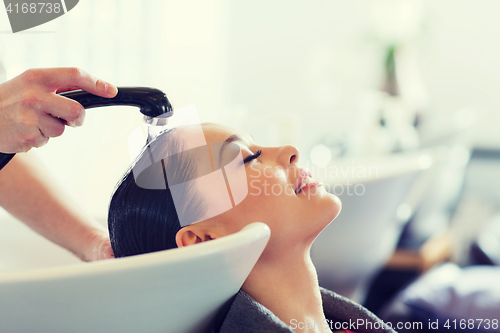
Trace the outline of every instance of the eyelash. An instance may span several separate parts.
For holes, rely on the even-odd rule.
[[[244,159],[244,163],[247,163],[261,156],[262,153],[261,150],[259,150],[254,154],[250,155]]]

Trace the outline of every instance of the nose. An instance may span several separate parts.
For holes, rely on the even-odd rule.
[[[299,156],[299,152],[297,148],[295,146],[291,145],[286,145],[279,148],[279,156],[278,156],[280,164],[286,167],[295,163],[297,163]]]

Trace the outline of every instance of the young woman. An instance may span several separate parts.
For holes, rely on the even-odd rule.
[[[177,213],[184,208],[177,207],[176,211],[170,188],[156,190],[142,188],[136,184],[132,170],[127,173],[117,188],[111,201],[109,215],[109,228],[112,245],[116,257],[125,256],[185,246],[218,238],[237,232],[250,223],[258,221],[266,223],[271,228],[271,236],[267,246],[225,315],[223,321],[214,324],[213,332],[330,332],[340,330],[362,332],[393,332],[375,316],[360,306],[340,296],[319,287],[315,268],[310,258],[310,248],[315,238],[341,211],[341,203],[336,196],[327,192],[322,185],[313,179],[308,170],[299,166],[299,151],[291,145],[279,147],[263,147],[256,144],[248,134],[232,128],[216,124],[203,124],[202,129],[207,142],[231,142],[240,148],[247,179],[248,193],[245,199],[231,209],[204,220],[182,227]],[[188,154],[177,154],[165,159],[163,168],[180,171],[168,179],[178,184],[183,179],[194,179],[193,175],[200,174],[195,157]],[[167,151],[181,147],[192,132],[187,128],[180,128],[160,135],[156,140],[154,156],[167,156]],[[203,199],[192,193],[183,197],[187,207],[203,207]],[[213,146],[210,153],[213,164],[216,156],[223,156],[224,152],[215,152]],[[150,176],[153,180],[162,178],[162,173]],[[138,160],[149,158],[145,152]]]

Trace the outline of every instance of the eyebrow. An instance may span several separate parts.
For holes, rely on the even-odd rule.
[[[230,136],[223,142],[226,143],[230,143],[236,141],[243,141],[243,139],[239,136],[235,134],[234,134]]]
[[[245,141],[245,139],[240,136],[236,134],[234,134],[230,136],[223,142],[226,143],[226,142],[228,143],[236,141]],[[255,141],[254,137],[250,134],[249,136],[253,142],[254,141]]]

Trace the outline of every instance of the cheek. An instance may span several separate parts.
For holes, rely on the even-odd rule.
[[[262,175],[259,177],[248,177],[248,193],[246,197],[238,206],[238,211],[243,217],[250,216],[260,219],[263,223],[263,219],[268,220],[276,215],[282,215],[284,210],[289,210],[292,198],[290,194],[294,191],[287,187],[286,183],[281,182],[279,179],[268,177]]]
[[[247,225],[254,222],[267,222],[265,212],[269,209],[266,206],[266,201],[260,196],[251,195],[249,191],[249,193],[244,200],[230,210],[221,215],[224,219],[229,234],[237,232]]]
[[[288,182],[286,175],[281,169],[273,168],[263,168],[256,170],[252,170],[248,174],[247,179],[248,183],[249,195],[258,196],[265,196],[269,200],[273,199],[269,197],[280,197],[284,195],[294,195],[294,189]]]

